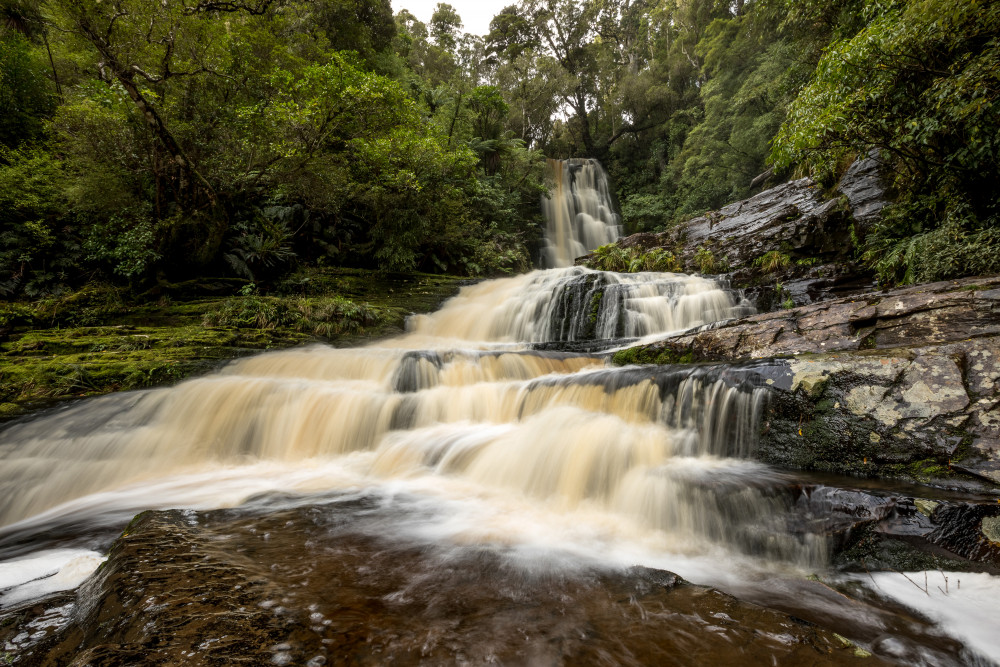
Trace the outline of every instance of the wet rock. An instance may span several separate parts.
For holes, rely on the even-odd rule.
[[[789,467],[833,471],[870,476],[906,477],[925,481],[958,477],[955,466],[989,479],[988,469],[979,470],[982,463],[991,461],[991,453],[976,446],[979,440],[992,434],[981,425],[983,407],[965,390],[961,366],[951,354],[953,345],[945,348],[919,348],[900,352],[893,356],[859,353],[826,355],[789,360],[790,382],[779,384],[770,401],[757,455],[761,460]]]
[[[700,271],[696,255],[700,249],[708,250],[728,274],[733,286],[744,289],[760,310],[772,310],[790,298],[796,306],[866,291],[873,287],[872,276],[852,261],[852,232],[862,235],[878,217],[890,198],[880,175],[880,165],[875,156],[870,155],[853,163],[839,183],[832,198],[808,177],[774,186],[753,196],[687,221],[666,232],[634,234],[619,241],[621,247],[647,251],[661,246],[676,254],[689,271]],[[785,266],[767,273],[754,262],[769,251],[779,251],[791,261]],[[592,257],[588,255],[576,261],[581,263]]]
[[[788,467],[862,474],[925,478],[965,471],[1000,485],[1000,276],[943,282],[845,298],[734,320],[715,327],[671,337],[640,349],[644,357],[670,356],[692,360],[738,361],[793,356],[784,362],[787,374],[771,378],[774,393],[757,453],[762,460]],[[909,467],[930,459],[938,470],[928,477]]]
[[[824,199],[818,186],[810,179],[804,178],[777,186],[745,200],[730,204],[718,210],[684,223],[682,233],[685,248],[693,248],[712,240],[718,250],[730,258],[732,268],[741,266],[767,250],[786,242],[795,247],[807,247],[822,250],[830,242],[824,223],[833,216],[837,208],[837,202]]]
[[[947,505],[936,508],[931,517],[936,524],[934,529],[927,537],[928,541],[970,560],[988,562],[1000,566],[1000,542],[997,538],[996,528],[1000,520],[1000,507],[995,503],[991,504],[965,504]]]
[[[870,289],[871,279],[857,268],[850,259],[852,217],[845,203],[838,199],[826,199],[818,186],[807,178],[786,183],[684,223],[675,229],[660,235],[661,245],[674,249],[690,270],[698,271],[697,252],[703,248],[709,250],[728,272],[733,286],[745,289],[760,310],[771,310],[790,298],[797,304],[808,303],[859,290]],[[754,263],[768,251],[777,251],[789,259],[787,265],[768,273]],[[649,248],[649,239],[643,239],[642,244]]]
[[[374,509],[362,500],[268,512],[149,512],[138,518],[114,546],[106,566],[79,593],[74,623],[17,657],[27,664],[267,664],[457,664],[499,662],[506,664],[594,664],[611,659],[618,664],[800,664],[827,665],[852,663],[857,657],[854,645],[823,628],[704,587],[692,585],[667,572],[638,568],[619,572],[518,567],[497,551],[476,547],[446,549],[391,541],[359,526]],[[882,664],[876,656],[864,664]]]
[[[1000,335],[1000,277],[946,281],[882,292],[871,292],[780,311],[764,313],[727,322],[711,329],[675,336],[655,345],[689,349],[699,358],[730,361],[796,354],[893,348],[903,346],[937,344]]]
[[[853,218],[866,231],[878,218],[883,208],[891,202],[885,181],[880,172],[881,164],[877,156],[877,150],[865,157],[857,160],[849,167],[838,186],[838,191],[847,198]]]
[[[833,561],[842,569],[857,571],[864,570],[943,569],[958,571],[984,571],[1000,574],[1000,544],[990,539],[991,528],[1000,521],[1000,506],[993,499],[982,497],[977,500],[921,497],[892,489],[878,490],[822,485],[804,485],[795,505],[795,520],[790,529],[793,533],[812,533],[827,536]],[[915,489],[919,493],[934,493],[934,489]]]

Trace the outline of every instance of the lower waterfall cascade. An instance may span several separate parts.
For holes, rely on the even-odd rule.
[[[79,585],[105,558],[110,544],[135,515],[149,509],[183,508],[179,526],[196,526],[207,509],[248,508],[250,519],[267,510],[301,523],[305,506],[357,507],[349,517],[367,537],[424,545],[447,563],[448,554],[488,552],[510,567],[566,573],[640,566],[658,568],[765,603],[787,585],[786,607],[817,605],[834,618],[850,618],[853,606],[795,587],[829,564],[829,540],[820,532],[794,527],[799,489],[791,475],[752,460],[771,388],[756,365],[612,366],[607,352],[626,341],[691,329],[754,312],[739,294],[710,278],[664,273],[629,275],[567,267],[469,285],[434,314],[413,317],[407,334],[359,348],[311,347],[272,352],[232,362],[215,373],[169,387],[90,399],[11,424],[0,435],[0,610]],[[890,645],[910,664],[948,664],[918,632],[869,643],[867,651]],[[589,341],[588,352],[537,345]],[[962,659],[991,664],[975,643]],[[866,622],[891,624],[869,609]]]

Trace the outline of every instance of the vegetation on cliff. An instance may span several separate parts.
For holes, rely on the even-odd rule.
[[[877,225],[856,237],[858,256],[886,282],[912,282],[999,270],[996,182],[998,175],[1000,9],[978,0],[601,0],[533,0],[508,6],[494,18],[488,36],[465,35],[458,11],[442,2],[427,25],[404,9],[393,16],[388,0],[255,0],[251,2],[98,0],[0,0],[0,298],[33,299],[64,292],[96,278],[141,291],[200,275],[237,277],[267,287],[300,265],[489,275],[529,268],[540,236],[537,201],[543,195],[542,156],[601,158],[615,181],[627,231],[657,230],[747,195],[770,180],[806,173],[829,185],[856,156],[877,152],[898,200]]]

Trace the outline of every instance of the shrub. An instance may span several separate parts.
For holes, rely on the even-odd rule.
[[[788,267],[791,263],[791,259],[787,254],[777,250],[771,250],[754,260],[753,264],[766,273],[774,273],[780,270]]]
[[[587,262],[587,266],[598,270],[628,273],[647,271],[654,272],[678,272],[682,270],[681,266],[675,255],[665,248],[654,248],[645,252],[637,247],[623,248],[615,244],[609,244],[598,248],[594,252],[594,257]]]
[[[705,274],[718,273],[720,268],[713,252],[709,249],[699,245],[696,251],[694,258],[694,262],[698,272]]]

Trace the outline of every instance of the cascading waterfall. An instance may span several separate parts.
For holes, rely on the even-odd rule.
[[[23,536],[57,523],[90,522],[113,524],[148,506],[212,507],[239,502],[238,479],[249,489],[303,493],[404,485],[462,507],[485,495],[497,508],[517,505],[527,498],[545,511],[614,523],[617,536],[653,534],[667,551],[698,552],[708,545],[798,563],[822,561],[823,540],[791,536],[783,520],[793,501],[786,479],[749,459],[767,389],[754,370],[721,367],[612,367],[606,353],[558,351],[558,346],[589,340],[588,350],[610,349],[624,340],[690,329],[752,312],[750,305],[721,281],[670,273],[619,274],[565,266],[465,287],[436,313],[412,318],[406,336],[357,350],[317,347],[276,352],[234,362],[217,373],[170,388],[104,397],[7,428],[0,439],[0,556],[4,534]],[[549,265],[568,265],[581,251],[615,239],[618,233],[604,174],[595,160],[551,163],[560,175],[549,208]],[[516,542],[505,517],[489,533]],[[463,539],[474,541],[487,522],[477,520]],[[206,475],[219,481],[205,486]]]
[[[386,344],[351,350],[316,348],[267,354],[233,363],[221,372],[168,389],[101,398],[53,416],[8,428],[0,445],[0,524],[24,525],[92,507],[111,491],[216,469],[273,464],[294,467],[317,461],[342,462],[366,484],[418,477],[463,481],[501,495],[513,492],[570,510],[586,507],[618,515],[644,528],[671,534],[677,545],[705,539],[800,561],[817,557],[815,545],[790,544],[774,521],[787,499],[763,491],[772,475],[744,459],[751,448],[764,389],[744,375],[719,369],[617,369],[608,367],[604,356],[528,349],[530,345],[590,341],[597,350],[643,336],[684,330],[753,312],[747,301],[718,281],[672,273],[617,274],[570,266],[575,256],[618,237],[618,229],[603,169],[593,160],[550,161],[556,187],[545,208],[549,219],[547,263],[555,268],[466,287],[435,314],[412,318],[408,334]],[[157,500],[161,505],[185,501],[171,496]]]
[[[542,199],[542,206],[547,222],[541,265],[546,268],[555,268],[572,266],[576,258],[584,255],[598,247],[616,241],[621,235],[620,218],[615,211],[606,174],[598,161],[593,159],[550,160],[547,165],[550,194]]]
[[[440,344],[441,339],[504,343],[557,342],[635,338],[683,330],[753,313],[753,308],[747,301],[715,280],[681,274],[663,273],[624,274],[595,271],[579,267],[530,272],[510,279],[486,282],[465,289],[433,316],[416,316],[410,325],[414,336],[409,343]]]
[[[292,467],[318,461],[342,461],[369,484],[418,477],[460,481],[501,495],[515,493],[574,512],[586,507],[619,516],[638,527],[663,532],[679,549],[707,541],[748,552],[805,563],[822,559],[822,543],[785,536],[780,523],[791,498],[771,489],[784,481],[748,459],[766,389],[753,372],[717,367],[608,367],[605,356],[525,349],[525,342],[602,341],[680,330],[735,316],[749,308],[737,295],[711,280],[675,274],[623,275],[569,267],[468,286],[434,315],[415,318],[408,335],[382,345],[346,350],[318,347],[273,353],[235,362],[216,374],[171,388],[102,398],[45,419],[15,425],[4,433],[0,482],[0,525],[31,522],[33,516],[74,512],[81,499],[169,477],[264,463]]]
[[[822,544],[801,544],[783,535],[776,524],[789,501],[766,491],[778,479],[741,457],[750,452],[766,390],[751,369],[743,372],[717,367],[681,368],[608,368],[600,357],[533,351],[450,350],[413,352],[389,348],[350,350],[317,348],[264,355],[232,364],[221,373],[167,389],[99,399],[56,416],[16,426],[6,432],[0,503],[0,523],[9,524],[89,494],[216,466],[236,466],[250,462],[301,463],[352,456],[374,480],[428,475],[461,479],[489,489],[510,490],[572,509],[588,504],[625,517],[639,525],[669,533],[684,544],[703,539],[722,541],[743,550],[809,563],[822,555]]]

